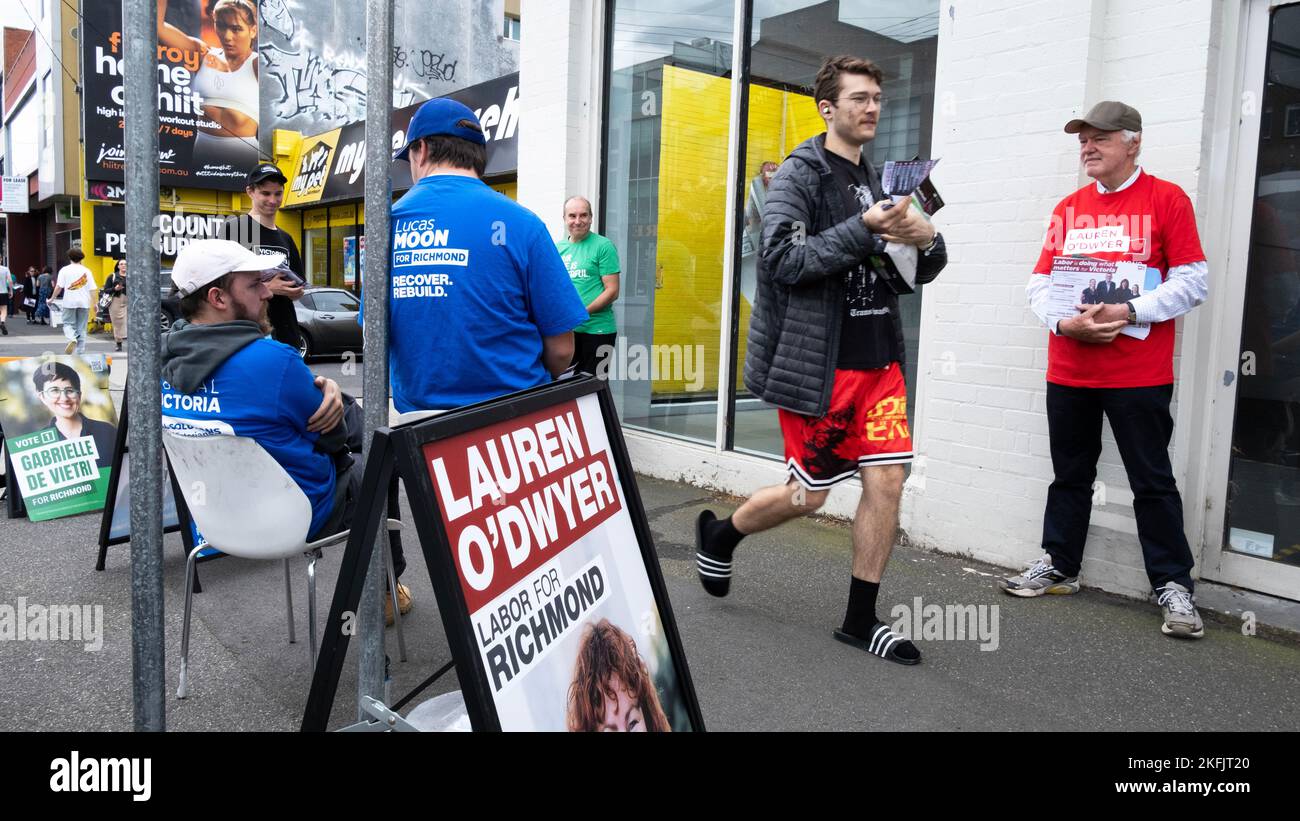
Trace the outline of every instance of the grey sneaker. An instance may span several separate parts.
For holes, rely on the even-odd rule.
[[[1201,638],[1204,634],[1203,622],[1195,606],[1193,595],[1183,586],[1173,581],[1156,590],[1158,597],[1157,602],[1163,609],[1164,621],[1160,630],[1166,635],[1182,638]]]
[[[999,583],[1004,592],[1018,597],[1035,597],[1047,594],[1063,595],[1076,593],[1079,589],[1078,577],[1066,577],[1053,567],[1050,554],[1044,554],[1019,575],[1000,579]]]

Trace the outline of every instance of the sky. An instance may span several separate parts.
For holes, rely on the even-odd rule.
[[[29,17],[24,8],[29,9],[34,17],[39,19],[41,0],[1,0],[0,5],[0,25],[7,27],[24,28],[29,29],[33,28],[32,17]],[[46,3],[55,2],[63,2],[63,0],[45,0]]]

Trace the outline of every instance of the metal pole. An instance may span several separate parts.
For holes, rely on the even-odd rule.
[[[388,264],[390,255],[391,147],[393,0],[366,0],[367,93],[365,135],[366,148],[364,206],[366,255],[363,276],[364,303],[363,390],[365,434],[364,449],[368,458],[373,431],[388,424]],[[366,697],[384,700],[384,625],[382,604],[386,554],[379,541],[385,534],[386,515],[381,513],[373,550],[362,597],[359,618],[361,651],[359,655],[358,720],[368,715],[363,708]],[[381,506],[386,498],[386,488],[378,488],[376,500]]]
[[[125,71],[125,174],[126,246],[133,284],[128,301],[128,449],[135,469],[130,471],[130,499],[134,727],[138,731],[165,731],[165,655],[162,552],[162,475],[160,377],[160,325],[159,256],[153,244],[153,224],[158,204],[157,9],[156,0],[123,0],[123,40]]]

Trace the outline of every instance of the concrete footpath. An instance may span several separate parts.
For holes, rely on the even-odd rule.
[[[736,500],[718,499],[694,487],[642,478],[640,489],[708,728],[714,730],[1300,730],[1300,645],[1243,635],[1237,623],[1210,621],[1200,642],[1177,641],[1161,635],[1157,608],[1088,590],[1075,596],[1023,601],[1002,595],[993,586],[994,567],[898,547],[882,590],[882,617],[896,604],[986,606],[983,636],[921,642],[924,660],[918,668],[899,667],[833,641],[830,632],[839,623],[848,587],[848,526],[806,519],[746,540],[737,555],[737,576],[728,599],[707,597],[695,580],[691,536],[694,517],[705,505],[730,511]],[[91,653],[75,642],[0,641],[0,730],[129,730],[132,725],[129,546],[111,549],[106,572],[94,572],[97,515],[40,523],[0,519],[0,604],[87,604],[104,606],[103,648]],[[196,597],[191,652],[191,697],[174,699],[183,603],[184,558],[178,535],[166,538],[167,725],[170,730],[296,730],[309,688],[304,563],[295,561],[295,611],[299,644],[286,641],[282,569],[278,563],[223,559],[200,566],[206,592]],[[427,571],[412,534],[408,539],[406,581],[414,591],[415,607],[405,622],[410,661],[397,663],[395,633],[387,631],[395,694],[405,693],[449,658]],[[357,656],[354,641],[334,712],[335,726],[352,721]],[[318,565],[322,624],[342,554],[334,551]],[[427,691],[429,696],[457,688],[452,674]]]
[[[692,522],[704,506],[727,514],[739,503],[687,485],[640,477],[640,490],[707,727],[712,730],[1079,730],[1300,730],[1300,641],[1244,635],[1237,614],[1206,614],[1206,638],[1189,643],[1161,635],[1159,608],[1087,589],[1075,596],[1025,600],[1004,596],[993,584],[1001,569],[903,546],[896,549],[881,594],[880,617],[902,604],[915,624],[918,603],[924,638],[935,625],[932,608],[960,607],[980,617],[963,639],[950,635],[918,642],[925,659],[917,668],[894,665],[832,640],[847,598],[850,560],[848,524],[813,518],[746,539],[739,550],[731,595],[720,601],[705,594],[694,577]],[[94,572],[99,514],[41,523],[4,519],[0,512],[0,605],[102,605],[103,647],[89,652],[78,642],[0,640],[0,730],[131,730],[132,690],[129,545],[111,548],[105,572]],[[184,555],[178,535],[165,537],[168,730],[297,730],[309,689],[305,559],[293,563],[297,644],[287,643],[282,565],[227,558],[200,565],[205,592],[195,597],[189,699],[175,700],[184,596]],[[411,528],[405,540],[409,567],[403,579],[412,589],[416,605],[405,621],[409,662],[398,663],[395,633],[386,631],[396,698],[419,683],[450,658],[423,557]],[[59,338],[50,328],[26,329],[6,339],[4,354],[31,355],[54,348]],[[353,721],[357,644],[352,642],[333,716],[334,727]],[[321,625],[328,612],[342,551],[337,548],[317,564]],[[424,698],[458,688],[453,673],[426,692]],[[124,383],[125,358],[117,357],[111,378],[115,389]],[[1218,609],[1240,608],[1241,602],[1220,592]],[[90,352],[111,352],[112,342],[96,337]]]

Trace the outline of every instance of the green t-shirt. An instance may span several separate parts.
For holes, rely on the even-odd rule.
[[[591,231],[583,240],[577,243],[570,242],[567,237],[557,244],[557,248],[567,268],[571,279],[583,304],[589,306],[603,291],[602,277],[620,273],[620,265],[617,252],[612,241]],[[611,305],[594,314],[587,321],[575,328],[575,332],[591,334],[604,334],[615,333],[616,327],[613,309]]]

